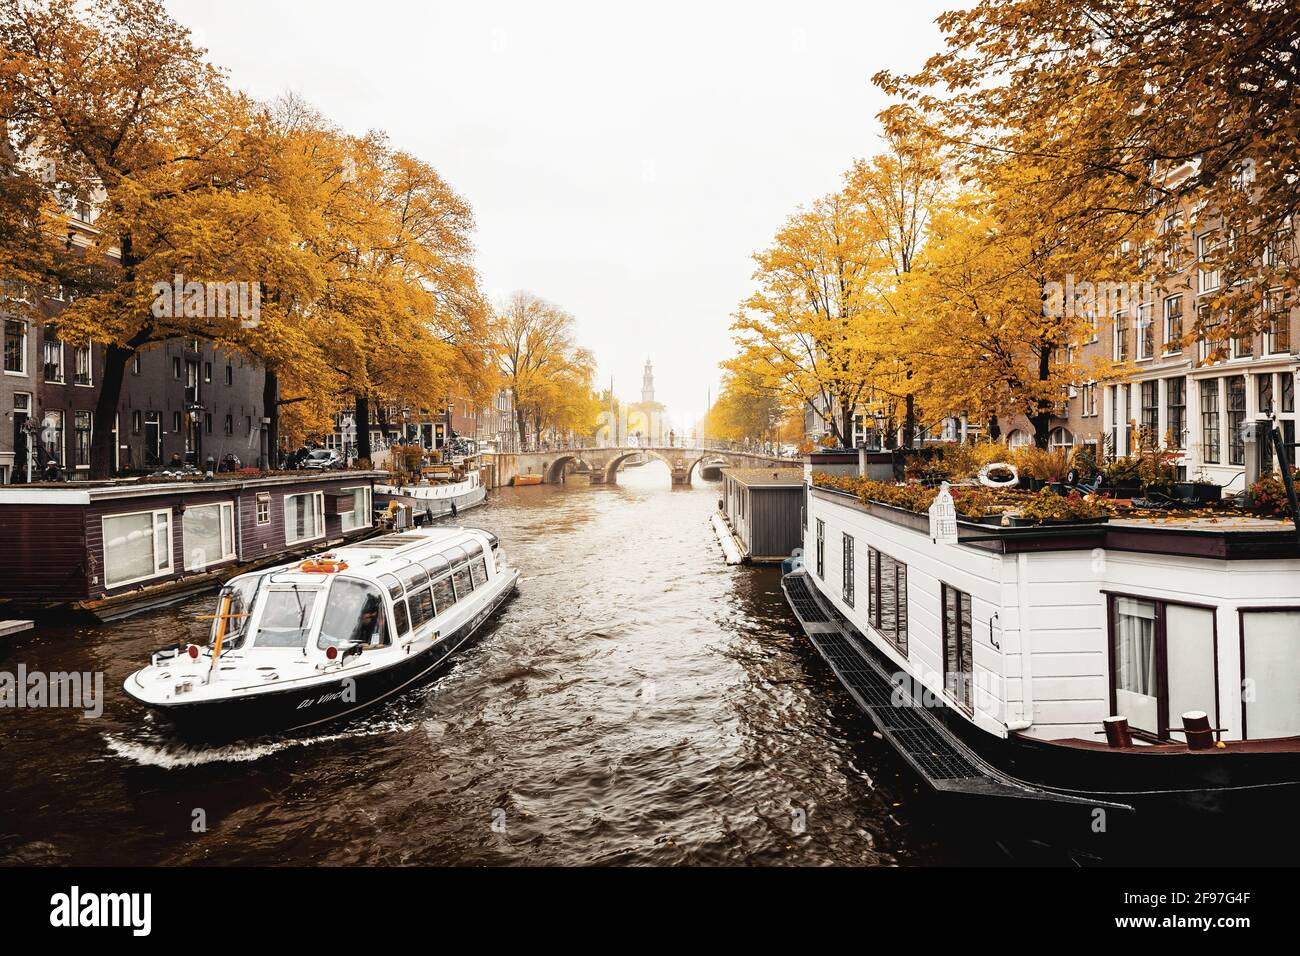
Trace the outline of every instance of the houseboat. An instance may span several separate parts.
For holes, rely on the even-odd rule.
[[[445,515],[455,516],[464,511],[481,505],[486,502],[487,490],[476,468],[453,480],[426,480],[413,484],[397,484],[383,483],[375,485],[375,505],[381,512],[395,505],[409,509],[414,523],[422,524]]]
[[[914,512],[816,484],[811,461],[805,473],[802,551],[787,563],[782,586],[803,630],[886,740],[938,794],[1007,810],[1021,821],[1038,815],[1075,847],[1175,846],[1189,861],[1238,852],[1248,859],[1297,850],[1293,808],[1300,797],[1300,542],[1291,523],[1242,516],[1118,518],[1089,523],[1017,527]]]
[[[513,591],[519,574],[503,560],[495,534],[468,528],[424,528],[367,539],[302,560],[235,577],[220,592],[207,645],[173,646],[155,654],[150,664],[128,676],[123,688],[130,697],[166,718],[184,739],[218,741],[312,728],[371,708],[428,678],[454,656]]]
[[[723,496],[720,502],[723,517],[743,561],[758,563],[778,563],[800,545],[802,534],[800,521],[803,499],[803,475],[797,468],[722,468]]]
[[[271,564],[374,533],[374,481],[387,473],[366,471],[333,471],[316,473],[187,480],[146,479],[0,486],[0,611],[33,612],[72,607],[108,621],[217,587],[237,569]]]

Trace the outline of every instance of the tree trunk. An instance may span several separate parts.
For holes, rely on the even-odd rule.
[[[915,397],[913,393],[908,393],[905,397],[905,416],[903,426],[903,433],[902,444],[904,448],[910,449],[914,446],[916,427]]]
[[[512,396],[518,434],[518,451],[522,452],[526,450],[526,419],[524,411],[520,406],[517,390],[512,390]]]
[[[1001,430],[997,414],[991,414],[988,425],[988,435],[991,440],[997,442],[1001,436]]]
[[[364,393],[358,393],[355,397],[355,412],[354,416],[357,430],[357,437],[355,445],[355,458],[372,460],[372,453],[369,422],[370,413],[368,395]]]
[[[843,409],[842,414],[842,432],[840,446],[844,448],[852,448],[854,435],[853,423],[854,419],[854,407],[850,406]]]
[[[268,469],[277,469],[280,465],[279,442],[279,399],[278,376],[269,366],[265,370],[262,400],[265,415],[268,421],[266,429],[267,457],[264,467]]]
[[[131,346],[108,345],[105,351],[104,367],[100,390],[93,415],[90,472],[91,479],[104,480],[112,478],[115,473],[114,459],[118,437],[115,429],[117,412],[127,361],[136,350]]]

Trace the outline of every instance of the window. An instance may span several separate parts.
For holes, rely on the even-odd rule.
[[[433,583],[433,592],[438,614],[444,613],[456,603],[457,596],[453,587],[451,576],[447,575]]]
[[[339,647],[354,644],[373,646],[390,644],[382,592],[374,584],[349,578],[336,578],[330,588],[317,641],[317,648]]]
[[[1113,344],[1113,356],[1115,361],[1127,361],[1129,357],[1128,336],[1128,310],[1121,310],[1114,313]]]
[[[81,386],[92,386],[92,357],[91,346],[88,344],[83,346],[77,346],[74,350],[74,384]]]
[[[850,535],[842,534],[842,598],[849,607],[854,607],[854,540]]]
[[[142,412],[138,410],[132,412],[132,434],[137,435],[141,434],[142,428]]]
[[[256,497],[256,525],[270,525],[271,517],[270,513],[271,497],[269,493],[258,493]]]
[[[1202,453],[1206,463],[1219,463],[1221,454],[1220,435],[1219,384],[1218,379],[1205,379],[1200,384],[1200,400],[1202,423]]]
[[[204,382],[208,383],[212,382],[212,362],[204,362]]]
[[[1139,305],[1138,309],[1137,334],[1137,358],[1146,359],[1153,357],[1155,350],[1154,307],[1154,301],[1148,301]]]
[[[88,411],[75,411],[74,416],[74,466],[78,468],[88,468],[90,464],[92,436],[92,413]]]
[[[1218,289],[1220,285],[1220,273],[1218,269],[1212,267],[1212,262],[1217,255],[1218,245],[1216,233],[1211,232],[1200,235],[1197,240],[1198,260],[1198,292],[1203,293],[1211,292]]]
[[[1088,383],[1081,386],[1080,392],[1081,396],[1081,415],[1085,417],[1094,417],[1098,414],[1097,395],[1097,387],[1095,383]]]
[[[1243,685],[1242,706],[1242,739],[1258,739],[1300,735],[1300,699],[1297,695],[1300,676],[1300,608],[1291,609],[1243,610],[1240,619]]]
[[[870,624],[902,653],[907,654],[908,615],[907,592],[907,566],[871,547],[869,553],[869,596],[868,619]]]
[[[1008,434],[1007,441],[1009,448],[1021,448],[1028,447],[1031,443],[1028,433],[1020,429],[1014,429]]]
[[[1063,427],[1059,427],[1052,430],[1049,434],[1049,445],[1051,449],[1056,450],[1070,451],[1074,445],[1074,436],[1072,432]]]
[[[212,415],[209,413],[204,415],[204,429],[206,434],[212,434]]]
[[[480,587],[486,584],[487,580],[487,574],[485,561],[484,557],[480,557],[471,563],[471,568],[473,583],[476,588]]]
[[[430,588],[426,586],[413,593],[408,594],[408,599],[410,611],[412,628],[417,629],[435,618],[436,611],[433,593]]]
[[[173,427],[172,432],[178,434],[182,431],[182,418],[180,412],[173,412]]]
[[[817,577],[824,580],[824,523],[822,519],[816,519],[816,567]]]
[[[291,544],[324,536],[323,503],[323,492],[296,494],[284,497],[286,543]]]
[[[43,346],[43,374],[46,382],[62,384],[65,380],[63,357],[64,352],[63,343],[59,340],[53,327],[47,326],[44,331]]]
[[[182,368],[181,359],[178,357],[173,357],[172,364],[173,378],[179,380],[182,376]]]
[[[27,322],[16,319],[4,319],[3,357],[3,371],[8,374],[25,376],[27,372]]]
[[[972,606],[969,594],[944,584],[941,586],[944,666],[944,688],[947,695],[967,713],[973,713],[973,673]]]
[[[1175,449],[1183,449],[1185,445],[1186,425],[1186,377],[1178,377],[1166,380],[1167,427],[1170,446]]]
[[[224,377],[225,385],[229,386],[233,385],[233,366],[230,364],[226,364],[224,371]]]
[[[1182,347],[1181,340],[1183,333],[1183,299],[1181,295],[1168,296],[1164,301],[1164,352],[1169,353],[1181,352]]]
[[[170,510],[153,511],[103,517],[101,524],[103,544],[105,585],[111,588],[157,576],[172,571]]]
[[[1268,319],[1265,340],[1265,349],[1271,353],[1284,353],[1290,351],[1290,321],[1289,310],[1285,308],[1283,293],[1279,290],[1271,290],[1264,295],[1263,308]]]
[[[1248,333],[1233,340],[1234,352],[1236,357],[1248,357],[1254,355],[1254,339],[1253,334]]]
[[[1245,447],[1242,430],[1246,415],[1246,393],[1245,376],[1238,375],[1227,378],[1227,398],[1229,442],[1229,463],[1235,465],[1243,465],[1245,460]]]
[[[1140,383],[1141,421],[1141,428],[1145,430],[1147,436],[1147,440],[1159,444],[1162,437],[1159,432],[1158,382],[1154,379]]]
[[[455,569],[452,576],[455,586],[456,595],[458,600],[466,596],[471,593],[474,587],[469,569],[467,564],[462,564]]]
[[[367,487],[342,490],[351,495],[351,510],[341,512],[340,517],[343,532],[369,527],[371,523],[371,489]]]
[[[131,370],[133,375],[139,375],[141,372],[141,359],[140,354],[137,352],[132,355]]]
[[[404,599],[394,599],[394,606],[395,632],[399,638],[409,633],[411,629],[407,603]]]
[[[182,517],[184,564],[185,570],[202,570],[211,565],[235,558],[234,535],[234,509],[232,503],[216,503],[205,505],[192,505],[185,508]]]
[[[46,411],[42,423],[42,442],[46,451],[61,467],[64,463],[63,444],[63,434],[64,426],[63,411]]]
[[[259,602],[262,608],[254,644],[258,647],[292,648],[305,649],[311,625],[313,608],[318,592],[295,588],[266,591]]]
[[[224,431],[225,435],[229,436],[233,435],[233,417],[231,414],[227,414],[224,419]]]
[[[1202,711],[1209,715],[1213,728],[1218,726],[1214,611],[1205,608],[1112,594],[1110,599],[1111,687],[1113,713],[1126,717],[1134,731],[1161,739],[1169,739],[1171,732],[1181,734],[1182,715],[1190,711]]]

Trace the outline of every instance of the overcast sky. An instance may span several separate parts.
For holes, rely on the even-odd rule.
[[[750,288],[751,258],[797,206],[837,187],[842,170],[879,146],[875,115],[886,103],[868,78],[880,68],[912,69],[940,45],[934,17],[954,0],[727,2],[573,3],[548,0],[365,0],[166,0],[167,6],[239,88],[264,99],[294,89],[347,131],[386,130],[393,144],[428,160],[473,206],[477,219],[478,265],[493,299],[526,288],[574,313],[582,342],[596,352],[602,385],[613,377],[620,396],[638,400],[643,361],[653,359],[657,394],[680,428],[704,413],[708,388],[717,393],[718,363],[731,354],[730,316]]]

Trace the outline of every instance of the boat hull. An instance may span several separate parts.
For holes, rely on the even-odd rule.
[[[496,595],[469,619],[426,649],[379,670],[340,675],[337,680],[313,682],[309,687],[268,691],[210,701],[161,705],[142,701],[125,685],[126,693],[166,719],[180,739],[193,742],[214,743],[310,729],[357,716],[432,678],[472,641],[485,623],[514,593],[518,575],[515,570]]]
[[[386,509],[392,501],[409,508],[418,523],[448,515],[457,514],[484,504],[487,497],[487,488],[479,484],[463,491],[444,496],[426,495],[419,493],[425,489],[418,487],[409,489],[393,486],[376,486],[374,499],[377,509]]]

